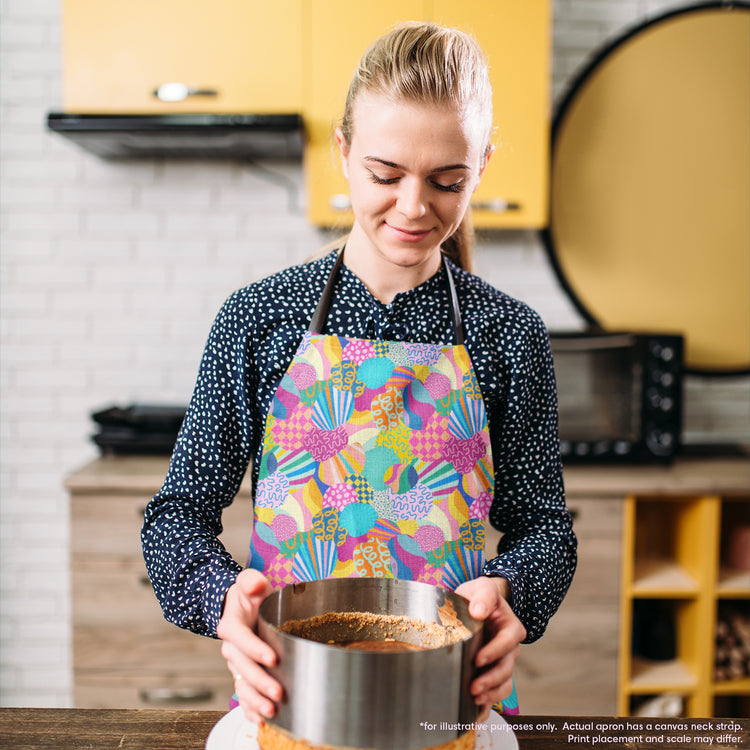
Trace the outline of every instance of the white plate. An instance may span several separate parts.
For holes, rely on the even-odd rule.
[[[260,750],[257,741],[257,725],[249,721],[245,718],[241,708],[237,707],[233,709],[218,721],[208,736],[206,744],[206,750]],[[518,744],[514,734],[505,720],[499,714],[494,714],[487,722],[487,728],[478,730],[475,750],[518,750]]]

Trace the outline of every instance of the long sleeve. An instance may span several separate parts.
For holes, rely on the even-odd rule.
[[[152,585],[167,619],[182,627],[207,635],[215,634],[226,589],[234,582],[240,568],[216,538],[222,529],[221,512],[233,499],[239,487],[258,438],[248,403],[248,394],[255,386],[246,380],[253,369],[247,367],[247,327],[236,299],[232,298],[224,306],[215,320],[203,356],[195,389],[173,453],[165,483],[147,507],[142,533],[143,552]]]
[[[329,257],[316,262],[295,267],[242,288],[229,297],[214,320],[201,361],[197,380],[162,488],[148,504],[141,533],[144,558],[153,589],[167,620],[200,634],[215,637],[226,591],[242,570],[220,543],[222,510],[232,502],[250,465],[253,479],[257,478],[265,419],[274,394],[302,338],[334,259]],[[246,519],[249,543],[252,518]]]
[[[506,353],[498,366],[505,369],[509,376],[501,389],[503,403],[497,403],[498,393],[490,397],[495,420],[493,447],[496,472],[495,499],[490,511],[490,522],[503,533],[498,548],[498,556],[485,564],[484,574],[503,576],[509,581],[512,594],[512,607],[527,629],[527,643],[539,638],[567,592],[576,567],[576,542],[570,515],[565,505],[562,469],[559,448],[555,379],[548,336],[540,320],[532,312],[523,316],[524,327],[501,328],[505,335],[513,338],[514,346],[500,348]]]

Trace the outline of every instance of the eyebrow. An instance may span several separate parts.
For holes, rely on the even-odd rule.
[[[468,165],[461,163],[443,166],[430,171],[430,174],[434,174],[443,172],[447,172],[457,170],[467,170],[471,169]],[[366,156],[363,161],[370,162],[376,162],[390,168],[399,169],[404,169],[401,165],[373,156]]]

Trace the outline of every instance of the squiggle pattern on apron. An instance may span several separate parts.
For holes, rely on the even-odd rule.
[[[267,421],[263,455],[256,492],[254,527],[248,566],[262,570],[275,588],[299,581],[348,576],[393,577],[426,582],[453,589],[462,582],[480,576],[484,559],[485,527],[494,485],[488,426],[482,397],[465,347],[366,340],[307,333],[276,393]]]

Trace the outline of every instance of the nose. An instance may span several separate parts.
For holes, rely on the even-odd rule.
[[[425,187],[420,180],[414,179],[402,179],[399,185],[399,193],[397,199],[397,208],[404,217],[410,220],[414,220],[420,218],[426,214],[428,209],[428,203],[425,191]]]

